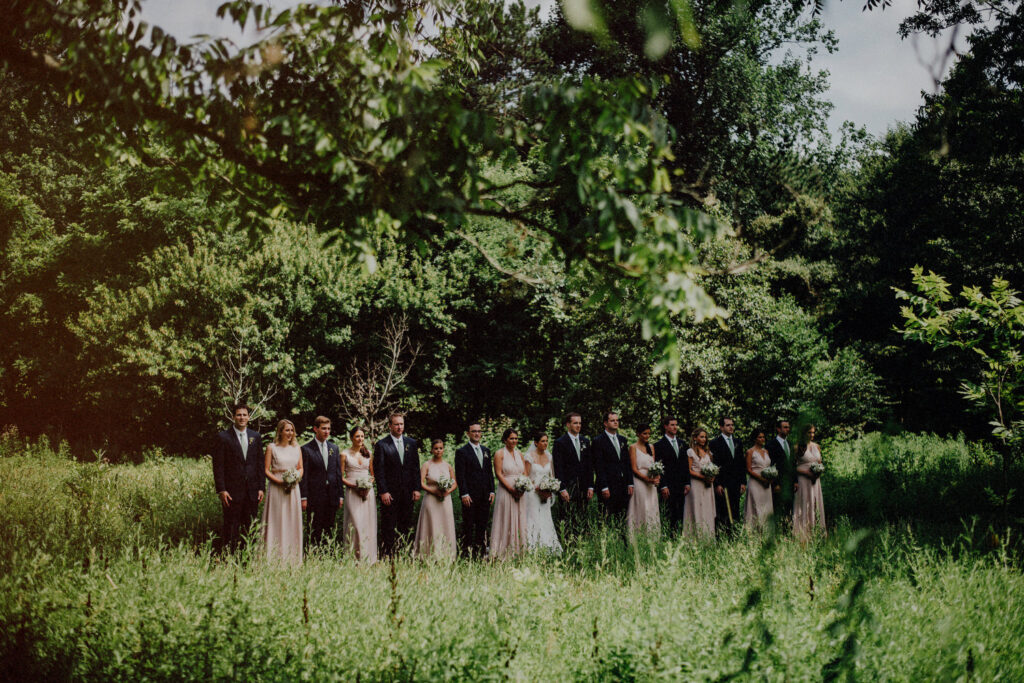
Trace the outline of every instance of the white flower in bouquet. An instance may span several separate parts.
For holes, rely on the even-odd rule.
[[[700,470],[701,475],[707,479],[711,479],[717,477],[720,472],[720,468],[716,464],[710,463],[712,464],[703,465]]]
[[[535,490],[532,480],[528,477],[524,475],[518,475],[514,481],[514,490],[525,493]]]
[[[549,474],[543,477],[536,485],[537,490],[546,492],[555,493],[561,490],[561,481]]]
[[[809,468],[814,475],[819,476],[824,472],[825,468],[822,463],[812,463]]]
[[[665,471],[665,467],[663,462],[655,462],[648,467],[647,477],[652,478],[663,476]]]
[[[287,470],[281,475],[285,492],[285,493],[289,493],[299,481],[301,477],[299,471],[295,468]]]
[[[436,484],[442,493],[445,493],[455,487],[455,481],[451,479],[448,475],[442,475],[437,479]]]
[[[770,482],[776,481],[779,477],[779,473],[777,467],[773,465],[769,465],[761,470],[761,476]]]
[[[372,490],[374,487],[374,477],[367,475],[359,478],[355,481],[356,488],[362,490]]]

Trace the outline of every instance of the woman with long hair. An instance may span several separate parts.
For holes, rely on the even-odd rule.
[[[648,424],[642,424],[637,427],[637,442],[629,446],[629,457],[633,474],[634,494],[630,499],[627,511],[627,527],[632,538],[638,533],[645,533],[656,537],[660,536],[660,510],[657,487],[660,482],[660,476],[649,476],[649,469],[655,461],[653,448],[650,443],[651,429]]]
[[[745,521],[750,528],[757,528],[763,525],[774,513],[772,494],[772,488],[776,483],[762,475],[763,470],[773,464],[766,448],[767,434],[764,429],[757,428],[753,430],[750,438],[752,445],[745,455],[747,478],[747,484],[744,515]]]
[[[807,541],[818,527],[824,535],[826,529],[823,499],[820,477],[822,469],[822,458],[819,446],[814,441],[817,429],[812,423],[804,429],[799,440],[796,452],[795,467],[799,486],[794,499],[793,520],[794,534],[802,540]]]
[[[341,452],[340,464],[342,481],[345,488],[344,499],[344,540],[359,561],[371,566],[377,561],[378,553],[377,528],[377,508],[374,493],[374,478],[372,457],[365,445],[365,431],[362,427],[356,426],[348,432],[351,440],[349,448]]]
[[[690,494],[685,497],[683,523],[685,535],[695,537],[714,538],[715,531],[716,505],[714,494],[714,476],[705,473],[704,468],[713,464],[708,444],[708,434],[706,429],[698,427],[692,432],[690,441],[691,446],[687,451],[690,475],[693,483]]]
[[[420,505],[418,521],[413,547],[414,556],[423,557],[431,557],[454,560],[457,552],[455,526],[452,499],[451,495],[455,489],[456,476],[453,467],[444,460],[444,441],[436,438],[431,441],[430,457],[421,467],[421,485],[426,494]]]
[[[493,464],[498,484],[493,516],[490,555],[491,559],[502,559],[520,554],[527,548],[527,507],[521,502],[525,491],[516,487],[516,483],[520,476],[528,477],[530,464],[517,448],[519,436],[517,431],[511,428],[505,430],[502,436],[503,447],[493,455]]]
[[[295,426],[290,420],[282,419],[277,424],[274,441],[265,450],[265,476],[271,483],[264,505],[262,520],[262,536],[266,547],[268,559],[281,560],[295,564],[302,564],[302,520],[301,495],[298,483],[303,473],[301,451],[296,438]]]

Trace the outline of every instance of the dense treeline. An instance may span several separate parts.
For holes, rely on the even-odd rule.
[[[0,327],[0,423],[69,439],[77,448],[127,452],[155,443],[177,452],[200,453],[230,400],[242,397],[259,406],[258,417],[336,415],[359,403],[359,419],[374,418],[396,403],[408,408],[410,433],[460,433],[467,416],[539,426],[574,408],[594,426],[600,410],[615,405],[627,425],[672,412],[688,425],[731,413],[745,426],[780,415],[812,417],[834,434],[895,422],[909,429],[987,431],[984,417],[967,423],[956,380],[970,372],[966,357],[902,341],[893,287],[907,288],[913,264],[946,274],[956,288],[1001,276],[1022,290],[1018,265],[1024,255],[1021,113],[1020,9],[974,34],[970,53],[959,61],[939,94],[927,98],[916,121],[873,141],[854,132],[835,142],[826,129],[825,77],[802,57],[809,50],[836,47],[821,21],[777,0],[723,15],[714,3],[692,3],[702,45],[696,50],[679,36],[654,60],[638,21],[644,3],[617,2],[606,18],[612,40],[599,44],[570,29],[561,13],[546,20],[520,6],[478,2],[460,30],[477,31],[480,62],[471,69],[444,30],[433,48],[450,61],[441,82],[464,86],[467,104],[530,125],[540,114],[521,104],[524,90],[637,75],[658,85],[650,105],[672,132],[674,198],[733,227],[695,245],[704,288],[729,315],[718,321],[671,314],[681,372],[673,384],[660,347],[628,311],[645,305],[640,285],[617,292],[594,287],[596,264],[561,257],[564,251],[521,224],[478,215],[416,251],[387,231],[373,235],[377,269],[368,269],[356,245],[300,221],[257,208],[229,174],[197,178],[169,159],[104,163],[95,153],[91,116],[8,72],[0,73]],[[496,185],[509,184],[541,161],[527,155],[514,166],[487,170]],[[343,387],[353,376],[382,395],[359,398]],[[530,189],[519,184],[504,192],[506,201],[526,200]],[[402,381],[384,392],[391,361]]]

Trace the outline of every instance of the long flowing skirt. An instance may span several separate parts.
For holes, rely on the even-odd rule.
[[[300,565],[302,561],[302,521],[301,494],[298,485],[293,486],[290,492],[286,493],[283,487],[271,482],[268,487],[262,515],[262,535],[269,560],[280,560]]]
[[[355,491],[346,487],[344,498],[344,536],[345,542],[359,560],[369,565],[374,564],[378,558],[377,517],[376,500],[372,489],[365,500]]]
[[[793,522],[794,535],[806,541],[813,533],[816,526],[825,532],[825,523],[824,506],[820,478],[815,479],[799,474],[797,478],[799,486],[794,499]]]
[[[634,494],[630,499],[627,511],[627,525],[631,536],[641,533],[659,537],[661,524],[657,487],[634,477]]]
[[[522,502],[522,498],[517,501],[504,487],[499,486],[496,491],[491,535],[490,556],[495,559],[500,559],[517,555],[524,551],[527,546],[527,508]]]
[[[715,533],[716,506],[714,489],[700,481],[695,481],[692,486],[690,494],[686,496],[684,507],[684,515],[683,520],[684,534],[690,537],[700,537],[713,538]]]
[[[553,521],[552,514],[553,496],[543,503],[536,492],[530,492],[525,494],[520,503],[526,507],[527,529],[527,545],[530,550],[546,550],[560,555],[562,550]]]
[[[766,488],[761,482],[748,476],[745,507],[745,521],[749,527],[756,528],[764,525],[769,517],[774,514],[772,491],[770,487]]]
[[[456,535],[452,501],[450,495],[441,500],[429,493],[425,493],[420,506],[418,522],[414,542],[414,554],[419,557],[449,558],[454,559],[456,555]]]

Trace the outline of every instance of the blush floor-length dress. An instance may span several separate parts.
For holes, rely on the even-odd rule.
[[[527,507],[523,503],[522,497],[518,500],[499,483],[496,490],[491,536],[490,555],[494,560],[518,555],[527,548]],[[499,454],[503,454],[502,465],[502,475],[511,483],[516,477],[525,473],[524,455],[517,449],[510,453],[503,447],[495,455],[495,461]]]
[[[748,475],[745,508],[744,514],[746,523],[752,528],[761,527],[774,512],[771,486],[766,487],[759,481]],[[754,448],[751,458],[751,469],[758,474],[772,463],[766,450]]]
[[[801,468],[806,469],[810,464],[822,462],[821,452],[817,444],[811,441],[796,464],[798,489],[794,499],[793,522],[794,535],[806,541],[813,533],[816,526],[823,532],[826,530],[823,498],[820,477],[812,477],[800,472]]]
[[[421,557],[432,557],[440,559],[454,559],[456,555],[456,534],[451,493],[441,500],[425,490],[420,506],[418,520],[413,549],[414,555]],[[443,461],[439,463],[431,461],[427,463],[426,478],[427,482],[435,485],[442,476],[451,476],[449,465]]]
[[[262,519],[262,534],[268,559],[275,561],[283,561],[299,565],[302,561],[302,523],[301,492],[297,483],[286,493],[283,486],[270,482],[264,504]],[[281,446],[277,444],[270,444],[272,454],[271,471],[278,476],[297,466],[301,458],[300,446]]]
[[[705,485],[702,480],[693,480],[690,494],[686,496],[684,506],[683,528],[685,536],[696,537],[713,538],[715,533],[716,508],[714,487]],[[702,457],[697,456],[693,448],[689,448],[686,453],[692,470],[700,471],[701,467],[712,463],[710,453],[704,453]]]
[[[634,493],[629,502],[627,513],[627,523],[630,534],[644,533],[656,537],[660,536],[660,511],[657,488],[655,485],[633,476]],[[654,462],[654,456],[648,452],[637,449],[636,454],[637,469],[647,477],[649,469]]]
[[[369,565],[376,563],[378,556],[377,521],[377,510],[376,499],[372,489],[365,499],[355,490],[346,487],[344,495],[344,541],[360,562]],[[370,476],[369,470],[371,458],[346,450],[342,455],[345,459],[345,469],[346,479],[354,481]]]

